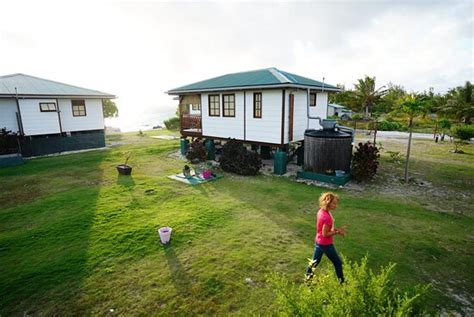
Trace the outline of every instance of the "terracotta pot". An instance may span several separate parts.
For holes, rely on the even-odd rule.
[[[131,175],[132,169],[132,167],[124,164],[119,164],[121,165],[116,166],[116,168],[120,175]]]

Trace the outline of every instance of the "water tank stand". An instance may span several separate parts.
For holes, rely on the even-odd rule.
[[[300,178],[312,180],[328,183],[336,185],[341,186],[345,185],[351,178],[351,174],[349,173],[343,176],[329,175],[301,170],[297,172],[297,178]]]

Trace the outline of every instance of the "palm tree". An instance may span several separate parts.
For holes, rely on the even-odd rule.
[[[404,179],[407,184],[408,182],[408,171],[410,154],[412,137],[413,118],[417,115],[422,114],[426,112],[426,105],[425,98],[419,95],[415,94],[408,94],[403,100],[398,110],[402,113],[407,114],[409,118],[408,126],[409,132],[409,136],[406,157]]]
[[[375,77],[370,77],[366,75],[364,79],[358,79],[358,83],[355,84],[355,90],[354,92],[355,98],[362,107],[365,107],[365,117],[368,118],[373,106],[386,94],[387,90],[384,90],[385,86],[380,87],[377,89],[375,89]]]
[[[471,118],[474,117],[474,100],[473,95],[474,91],[473,86],[468,80],[464,86],[457,87],[450,90],[448,92],[446,95],[446,102],[439,112],[443,113],[460,121],[462,120],[466,123],[471,124]]]

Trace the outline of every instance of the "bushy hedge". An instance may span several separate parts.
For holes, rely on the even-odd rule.
[[[195,139],[191,144],[186,155],[186,158],[190,161],[194,163],[206,161],[207,157],[207,152],[203,142],[199,139]]]
[[[467,141],[474,137],[474,125],[460,125],[452,128],[451,130],[454,137],[463,141]]]
[[[18,141],[18,136],[10,131],[6,130],[6,128],[2,128],[1,130],[0,128],[0,155],[17,153],[19,152]]]
[[[379,163],[378,160],[380,156],[378,148],[372,143],[369,141],[365,143],[359,143],[353,156],[352,163],[352,173],[354,177],[358,182],[371,180],[376,174]]]
[[[401,131],[405,130],[405,127],[400,123],[396,121],[386,120],[385,120],[378,123],[378,130],[385,131]]]
[[[341,285],[335,276],[333,268],[328,266],[328,269],[317,269],[312,280],[308,285],[291,283],[286,277],[274,273],[269,277],[269,281],[276,291],[278,310],[286,316],[422,316],[426,314],[426,305],[425,296],[430,286],[417,286],[405,291],[398,288],[392,281],[393,272],[395,265],[393,264],[381,268],[378,274],[367,267],[367,256],[359,264],[344,260],[344,271],[346,282]]]
[[[178,130],[180,126],[180,119],[177,117],[173,117],[169,119],[164,121],[164,124],[168,130]]]
[[[257,152],[253,151],[249,151],[239,142],[234,139],[229,139],[222,149],[222,154],[220,158],[220,165],[223,170],[241,175],[257,175],[262,165],[260,156]]]

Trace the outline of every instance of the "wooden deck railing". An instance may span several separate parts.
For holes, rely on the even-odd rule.
[[[201,130],[201,116],[197,115],[183,114],[181,116],[181,128],[182,130],[189,129],[196,129]]]

